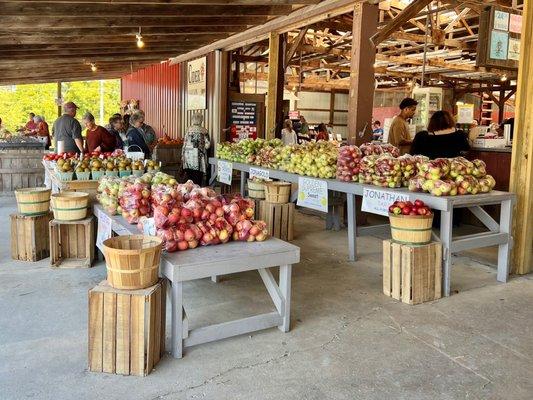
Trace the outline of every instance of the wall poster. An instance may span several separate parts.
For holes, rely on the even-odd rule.
[[[498,60],[506,60],[508,51],[508,44],[509,40],[507,32],[501,32],[494,29],[491,34],[490,53],[490,58]]]
[[[503,31],[508,31],[509,29],[509,13],[503,11],[497,10],[495,10],[494,15],[494,29],[500,30]]]
[[[187,63],[187,106],[188,110],[201,110],[206,109],[206,88],[207,58],[203,57]]]
[[[510,16],[509,25],[509,31],[513,33],[521,34],[522,24],[522,15],[515,14],[511,14]]]
[[[248,138],[257,139],[257,103],[253,102],[239,101],[230,101],[230,122],[233,128],[231,132],[232,137],[232,141],[236,142]]]
[[[520,40],[518,39],[510,38],[509,40],[508,59],[510,60],[514,60],[518,61],[520,58]]]

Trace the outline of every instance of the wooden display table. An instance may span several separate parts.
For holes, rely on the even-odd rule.
[[[435,197],[428,193],[410,192],[406,188],[390,189],[352,182],[344,182],[333,179],[311,178],[326,182],[328,191],[346,193],[347,203],[347,209],[349,261],[355,261],[357,257],[357,236],[381,233],[389,231],[389,224],[383,225],[357,228],[356,219],[355,200],[356,196],[363,196],[365,189],[376,191],[394,196],[398,194],[405,194],[410,200],[419,199],[433,209],[441,211],[440,226],[440,234],[434,234],[435,240],[441,240],[443,248],[443,295],[450,296],[451,265],[452,253],[461,251],[498,245],[498,256],[497,281],[506,282],[509,274],[510,251],[512,240],[511,234],[512,222],[512,208],[517,196],[512,193],[497,191],[482,194],[472,195]],[[454,209],[467,208],[481,221],[488,231],[477,234],[458,236],[452,236]],[[261,169],[268,171],[270,179],[278,179],[297,184],[300,175],[289,173],[284,171],[259,167]],[[244,184],[247,180],[250,167],[258,168],[252,165],[232,162],[233,170],[241,172],[241,194],[244,194]],[[497,205],[500,209],[500,218],[497,222],[481,207],[486,205]],[[212,166],[211,176],[216,178],[218,158],[210,158],[209,162]]]
[[[171,327],[171,352],[174,357],[181,358],[184,348],[273,327],[277,327],[285,333],[290,329],[291,265],[300,262],[300,248],[275,238],[270,238],[263,242],[231,242],[221,245],[200,247],[196,249],[173,253],[165,253],[162,258],[161,267],[161,274],[171,282]],[[251,270],[258,271],[275,306],[275,311],[233,321],[192,329],[188,329],[188,319],[183,307],[183,282],[227,274],[242,272]],[[121,216],[112,216],[112,230],[118,234],[139,234],[140,232],[136,225],[130,225]],[[278,284],[270,271],[270,267],[280,267]],[[100,205],[95,205],[95,212],[97,216],[105,212]]]

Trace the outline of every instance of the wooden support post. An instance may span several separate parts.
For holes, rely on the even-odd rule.
[[[62,86],[61,82],[57,82],[57,99],[61,99],[62,95]],[[60,104],[58,104],[58,117],[61,117],[62,113],[62,105]]]
[[[349,98],[348,129],[348,141],[352,144],[360,144],[371,139],[372,132],[371,125],[374,93],[375,89],[374,84],[374,72],[375,50],[369,38],[377,31],[378,11],[378,6],[367,3],[357,3],[354,9],[352,39],[350,83]],[[362,131],[366,127],[364,137],[359,137],[358,133]]]
[[[533,89],[533,41],[527,40],[522,43],[520,55],[519,72],[517,86],[515,127],[514,131],[511,166],[510,191],[517,195],[517,201],[514,215],[513,234],[514,244],[512,252],[512,272],[518,274],[525,274],[533,271],[533,226],[531,222],[533,218],[533,96],[531,96]],[[522,30],[522,38],[533,38],[533,2],[525,2],[524,7]]]
[[[505,102],[506,104],[505,95],[505,90],[500,90],[498,106],[499,107],[498,120],[498,124],[502,124],[504,120]]]
[[[276,137],[276,126],[283,116],[282,113],[282,107],[284,84],[284,67],[285,47],[284,38],[286,37],[275,32],[271,32],[269,37],[268,82],[267,107],[266,130],[265,139],[271,139]]]

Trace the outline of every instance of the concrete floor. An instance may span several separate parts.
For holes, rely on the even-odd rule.
[[[14,210],[14,200],[1,198],[0,217],[6,224],[0,239],[0,399],[129,399],[378,399],[533,399],[533,280],[529,277],[514,278],[507,284],[496,284],[494,268],[472,261],[468,256],[456,257],[452,278],[454,296],[418,306],[403,305],[386,297],[381,292],[381,240],[366,236],[359,240],[360,261],[347,263],[347,232],[324,232],[321,219],[297,213],[295,244],[301,246],[302,262],[293,269],[292,329],[287,335],[275,329],[195,347],[187,350],[183,359],[177,361],[166,355],[149,376],[144,378],[91,373],[87,372],[87,291],[105,277],[105,266],[101,263],[87,270],[51,270],[46,259],[35,264],[10,260],[8,214]],[[224,277],[218,285],[205,280],[185,285],[185,304],[193,325],[242,317],[273,308],[256,272]],[[495,257],[493,250],[483,252],[485,264]]]

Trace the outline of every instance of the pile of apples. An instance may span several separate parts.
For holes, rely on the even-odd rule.
[[[447,159],[442,158],[420,163],[418,175],[410,179],[408,186],[410,191],[425,191],[437,196],[450,196],[471,194],[486,193],[490,192],[496,184],[495,180],[491,175],[487,175],[485,163],[481,160],[477,160],[470,161],[462,157],[455,157],[457,158]]]
[[[339,153],[337,161],[337,174],[336,172],[337,179],[345,182],[358,181],[359,177],[360,167],[360,163],[362,156],[362,152],[358,147],[353,145],[344,146],[339,149]]]
[[[283,149],[287,152],[287,156],[283,157],[283,163],[279,168],[288,172],[308,176],[328,179],[336,176],[338,152],[338,146],[332,142],[322,141],[317,142],[309,142],[301,145],[287,146]]]
[[[371,155],[363,157],[360,164],[359,183],[364,183],[382,187],[395,188],[401,186],[402,178],[402,173],[400,160],[388,154],[384,154],[382,155]]]
[[[119,191],[121,179],[113,177],[102,177],[99,182],[97,199],[107,212],[111,214],[111,215],[122,214],[122,210],[119,204]]]
[[[131,176],[120,179],[118,196],[122,215],[130,224],[135,224],[139,222],[139,218],[143,216],[149,216],[151,212],[150,196],[151,197],[150,185],[138,177]]]
[[[402,201],[396,201],[391,205],[389,207],[389,214],[400,215],[414,216],[421,215],[432,215],[432,210],[422,201],[417,199],[413,202],[409,201],[404,202]]]
[[[389,154],[393,157],[399,157],[400,153],[398,148],[388,143],[379,143],[369,142],[361,145],[360,150],[363,156]]]
[[[253,163],[257,154],[263,147],[268,146],[272,148],[278,147],[282,145],[282,141],[279,139],[264,140],[264,139],[244,139],[237,142],[225,142],[217,145],[217,155],[219,158],[235,162],[246,163]],[[263,164],[255,164],[259,166]]]

